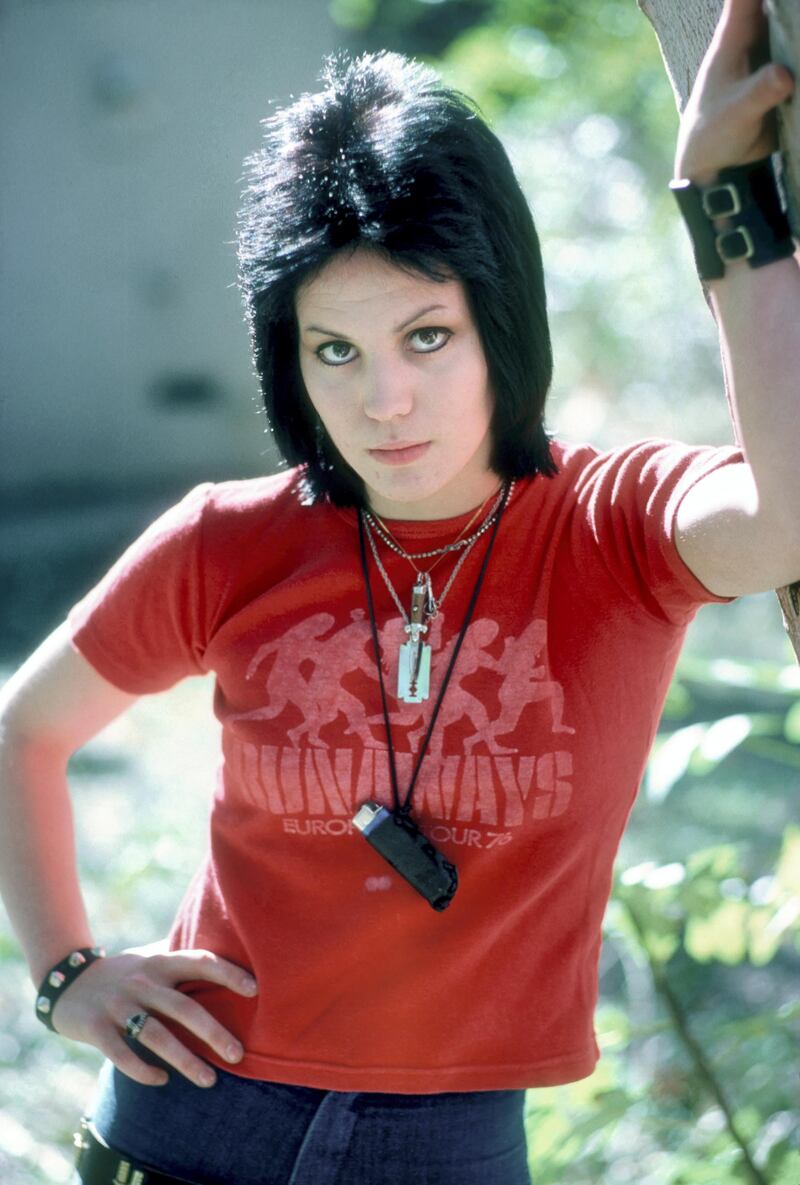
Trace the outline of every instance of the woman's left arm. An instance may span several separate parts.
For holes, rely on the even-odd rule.
[[[731,596],[777,588],[800,579],[800,271],[797,255],[754,269],[745,261],[727,264],[723,278],[708,281],[710,298],[718,327],[733,421],[746,463],[723,467],[697,483],[683,499],[676,519],[675,540],[680,555],[701,582],[717,595]],[[776,149],[775,108],[795,92],[791,71],[774,63],[751,72],[750,57],[768,34],[760,0],[725,0],[723,12],[682,117],[675,161],[675,176],[702,186],[712,184],[721,168],[760,160]]]

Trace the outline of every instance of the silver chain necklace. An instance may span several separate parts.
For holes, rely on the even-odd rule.
[[[408,703],[417,703],[430,698],[430,680],[431,645],[422,641],[422,636],[427,633],[429,624],[437,615],[444,600],[467,556],[480,537],[496,519],[500,508],[510,500],[514,487],[513,481],[509,487],[502,486],[495,503],[483,524],[470,536],[458,543],[464,549],[437,600],[433,594],[430,573],[418,571],[412,591],[410,614],[407,614],[380,558],[373,532],[377,533],[391,549],[408,560],[443,554],[454,549],[454,545],[433,552],[411,555],[385,537],[368,511],[361,511],[367,539],[379,572],[403,619],[403,629],[407,639],[399,648],[397,697]]]
[[[408,553],[391,537],[372,513],[366,509],[361,511],[366,526],[374,531],[387,546],[396,553],[411,561],[439,556],[469,547],[486,531],[491,527],[497,516],[502,501],[504,486],[503,486],[489,514],[480,526],[470,535],[435,549],[418,553]],[[512,481],[509,487],[509,501],[513,493],[515,483]]]
[[[478,538],[474,538],[468,545],[458,560],[438,599],[433,596],[430,574],[426,572],[418,572],[415,584],[421,580],[425,583],[426,601],[425,609],[427,620],[434,620],[459,570]],[[366,534],[375,562],[384,582],[404,620],[407,631],[410,624],[409,618],[380,558],[370,524],[365,519]]]

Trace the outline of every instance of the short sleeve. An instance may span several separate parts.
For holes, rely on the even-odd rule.
[[[669,441],[650,440],[597,455],[583,470],[577,482],[579,521],[588,529],[592,547],[621,590],[653,615],[679,625],[686,623],[702,603],[730,601],[711,592],[695,576],[680,557],[673,538],[678,507],[689,490],[707,475],[722,467],[743,462],[741,449],[691,446]]]
[[[184,677],[205,673],[204,656],[208,634],[208,576],[203,561],[202,536],[203,511],[212,485],[208,482],[190,491],[183,500],[158,518],[131,545],[95,587],[69,612],[67,620],[74,646],[102,676],[121,689],[134,695],[163,691]]]

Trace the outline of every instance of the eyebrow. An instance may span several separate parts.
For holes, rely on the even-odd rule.
[[[428,313],[440,309],[444,309],[448,307],[440,302],[426,307],[418,311],[401,324],[395,327],[393,332],[397,333],[401,332],[410,325]],[[345,340],[349,340],[348,335],[339,333],[336,331],[328,329],[315,325],[310,325],[305,327],[307,332],[314,332],[335,338]]]

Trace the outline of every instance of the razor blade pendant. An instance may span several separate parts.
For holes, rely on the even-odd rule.
[[[417,638],[401,645],[399,652],[398,679],[398,698],[407,703],[418,703],[428,699],[430,692],[430,675],[431,647]]]
[[[398,698],[408,703],[418,703],[428,699],[430,692],[430,677],[431,647],[422,641],[422,635],[427,633],[427,623],[433,603],[429,575],[425,573],[418,575],[412,591],[411,612],[409,622],[404,628],[410,639],[400,646],[398,669]]]

